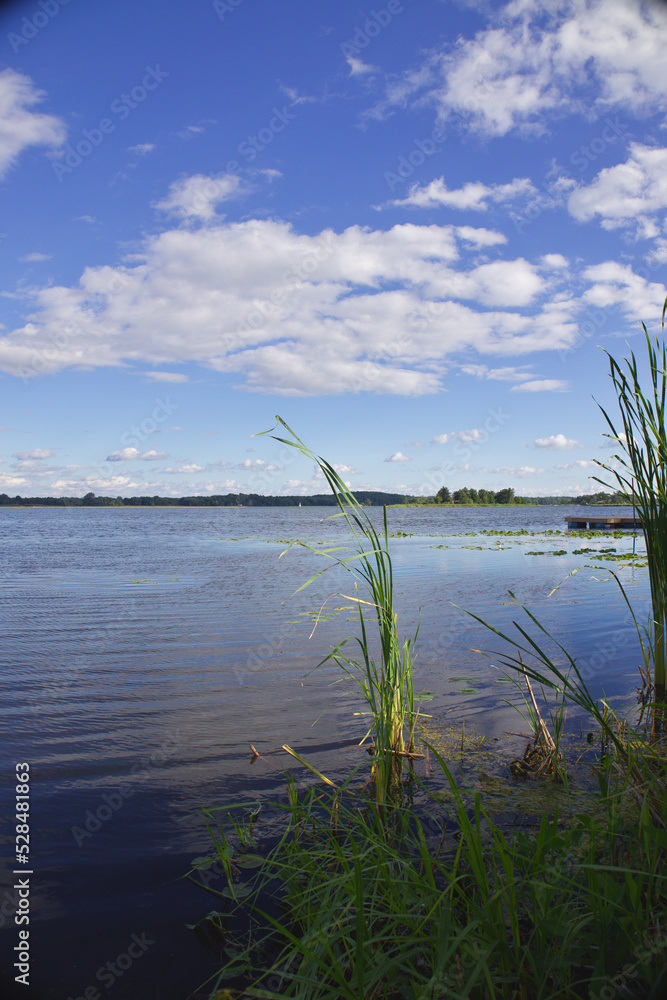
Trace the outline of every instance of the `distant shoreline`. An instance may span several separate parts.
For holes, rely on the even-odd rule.
[[[337,497],[331,493],[306,496],[292,495],[281,496],[239,493],[183,496],[179,497],[147,496],[120,497],[98,496],[91,492],[82,497],[69,497],[9,496],[5,493],[0,494],[0,508],[64,508],[93,507],[97,508],[140,507],[223,507],[238,508],[261,507],[338,507]],[[480,491],[486,496],[476,499],[477,491],[460,490],[466,499],[442,500],[438,497],[413,496],[383,491],[356,490],[351,494],[362,507],[392,507],[446,509],[468,509],[472,507],[497,508],[527,506],[630,506],[620,494],[609,494],[609,500],[602,493],[572,497],[547,496],[543,497],[515,497],[513,488],[507,488],[496,493],[495,503],[488,498],[494,496],[491,491]],[[467,499],[469,493],[474,495]]]
[[[61,510],[100,509],[116,510],[120,509],[133,510],[156,509],[276,509],[299,508],[298,504],[210,504],[174,503],[148,504],[134,503],[122,504],[104,503],[98,504],[56,503],[20,503],[0,504],[0,510],[38,509]],[[373,507],[386,506],[393,509],[415,509],[437,511],[449,510],[494,509],[507,509],[566,506],[591,507],[629,508],[633,505],[616,502],[591,504],[578,502],[575,497],[571,500],[548,503],[526,500],[520,503],[502,504],[473,504],[391,503],[383,505],[377,504]],[[335,504],[324,504],[309,503],[303,505],[302,509],[312,508],[334,508]]]

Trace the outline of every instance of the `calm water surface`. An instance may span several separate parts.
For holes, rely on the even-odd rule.
[[[279,559],[287,541],[299,538],[323,548],[346,540],[346,525],[326,508],[89,508],[61,509],[0,509],[0,615],[2,627],[3,824],[3,882],[0,918],[3,970],[11,973],[17,930],[13,922],[13,773],[17,760],[31,763],[31,989],[19,995],[68,1000],[98,992],[111,1000],[184,1000],[215,968],[185,926],[216,906],[213,899],[180,878],[194,857],[209,850],[199,807],[262,797],[280,789],[276,775],[260,762],[252,767],[249,742],[269,756],[285,742],[305,752],[326,773],[342,777],[360,758],[351,746],[363,733],[355,691],[328,665],[306,676],[333,645],[356,630],[350,575],[335,568],[298,595],[293,591],[324,565],[322,557],[298,546]],[[507,594],[511,589],[589,672],[591,690],[629,701],[636,683],[637,641],[617,586],[596,554],[613,547],[619,553],[643,550],[643,540],[572,537],[565,529],[566,515],[585,510],[565,507],[447,509],[389,509],[390,530],[408,535],[392,539],[399,625],[410,634],[422,619],[415,686],[434,695],[426,708],[439,720],[472,724],[491,738],[521,726],[491,660],[470,649],[498,649],[499,641],[465,613],[466,609],[508,629],[520,613]],[[623,568],[620,573],[641,622],[649,613],[646,569]],[[535,536],[480,535],[486,529],[537,531]]]

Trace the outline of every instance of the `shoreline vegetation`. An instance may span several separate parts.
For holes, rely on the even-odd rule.
[[[337,500],[332,494],[277,496],[254,494],[238,494],[173,497],[149,496],[118,497],[98,496],[91,492],[82,497],[11,497],[4,492],[0,497],[0,507],[119,507],[170,506],[239,507],[314,506],[337,507]],[[464,487],[443,500],[443,490],[434,496],[414,496],[378,491],[351,491],[350,495],[362,506],[415,506],[424,507],[523,506],[575,505],[596,506],[630,506],[632,502],[619,492],[614,493],[602,492],[574,497],[515,497],[512,487],[495,492]]]
[[[305,791],[280,762],[287,788],[286,802],[272,804],[284,817],[278,838],[263,840],[261,802],[202,808],[213,854],[194,859],[187,877],[216,897],[217,907],[190,928],[223,965],[208,981],[210,1000],[240,1000],[244,998],[323,1000],[659,1000],[667,988],[667,700],[664,693],[667,658],[667,355],[647,335],[653,395],[641,392],[634,355],[627,364],[630,379],[611,357],[609,362],[625,430],[620,435],[604,409],[621,468],[597,463],[617,480],[629,503],[639,507],[649,557],[652,609],[647,627],[638,622],[618,573],[612,573],[635,627],[641,656],[637,705],[616,705],[589,690],[574,658],[509,590],[517,614],[505,631],[466,611],[502,648],[489,653],[522,697],[527,752],[511,764],[505,785],[532,783],[551,790],[550,804],[527,810],[513,808],[504,824],[488,802],[496,777],[480,771],[477,786],[455,774],[451,748],[438,748],[420,707],[424,693],[414,690],[412,671],[418,635],[401,638],[393,600],[393,576],[386,508],[380,532],[331,465],[311,451],[278,416],[273,437],[317,462],[353,535],[353,544],[318,550],[304,542],[291,542],[321,554],[329,564],[350,571],[355,588],[345,596],[358,606],[360,635],[342,641],[319,663],[335,662],[360,691],[364,734],[359,744],[371,757],[335,783],[286,743],[280,748],[316,779]],[[589,750],[572,754],[565,736],[568,704],[583,710]],[[582,765],[595,780],[587,803],[577,794]],[[275,768],[281,751],[263,756],[250,744],[254,760]],[[213,888],[208,873],[214,865],[225,879],[224,889]],[[326,571],[327,565],[298,589],[306,588]],[[357,658],[346,652],[351,641]]]
[[[321,550],[300,540],[289,544],[318,552],[326,565],[297,590],[307,588],[333,565],[351,572],[353,587],[344,594],[359,608],[359,635],[339,642],[318,666],[333,660],[360,692],[360,760],[348,775],[334,781],[287,743],[263,757],[251,742],[252,762],[283,771],[287,796],[280,802],[250,801],[202,808],[212,853],[193,859],[187,877],[216,898],[216,907],[189,929],[221,965],[208,981],[209,1000],[285,1000],[554,1000],[608,1000],[661,998],[667,976],[667,875],[667,761],[664,712],[651,677],[652,653],[632,612],[645,664],[639,714],[629,706],[628,716],[590,694],[573,658],[509,591],[518,613],[509,635],[468,612],[511,652],[492,653],[525,701],[526,754],[509,765],[509,775],[458,773],[453,746],[439,746],[430,717],[420,710],[429,693],[414,690],[412,672],[418,635],[401,637],[393,597],[393,574],[386,512],[378,530],[328,462],[311,452],[278,417],[277,426],[292,436],[276,438],[318,462],[353,537],[352,544]],[[572,748],[565,727],[568,701],[584,710],[588,730],[584,747]],[[285,769],[284,752],[311,776],[304,784]],[[519,807],[517,793],[531,786],[547,793]],[[581,777],[584,769],[594,779],[590,791]]]

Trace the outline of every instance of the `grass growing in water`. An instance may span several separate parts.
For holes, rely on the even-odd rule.
[[[312,789],[302,796],[287,775],[289,797],[281,835],[270,849],[254,843],[258,831],[236,818],[234,807],[205,810],[216,856],[196,864],[190,876],[217,860],[227,885],[213,891],[221,907],[199,922],[198,931],[215,939],[228,959],[214,982],[212,997],[317,1000],[446,1000],[536,1000],[625,997],[661,998],[667,989],[667,874],[667,755],[663,744],[646,740],[590,695],[573,659],[557,644],[556,658],[542,649],[549,635],[529,611],[526,626],[514,622],[519,638],[486,626],[517,650],[517,656],[501,653],[501,662],[553,690],[584,708],[603,737],[605,750],[599,769],[599,811],[561,824],[556,808],[525,829],[504,830],[483,807],[481,796],[462,793],[443,756],[432,745],[428,748],[448,790],[449,821],[438,815],[435,805],[417,810],[400,807],[394,785],[407,723],[412,741],[416,717],[411,675],[412,645],[399,643],[392,603],[393,585],[385,511],[384,532],[379,535],[330,465],[317,457],[287,428],[293,439],[278,438],[320,464],[358,545],[354,555],[342,557],[338,548],[324,551],[335,564],[356,572],[369,587],[371,601],[355,596],[362,632],[360,665],[341,654],[341,644],[329,655],[358,680],[371,710],[376,740],[374,802],[346,781],[340,788]],[[362,607],[372,608],[379,630],[383,660],[377,665],[371,657]]]
[[[454,817],[448,829],[431,814],[396,809],[390,831],[371,805],[351,790],[310,792],[285,807],[285,831],[278,844],[265,854],[260,868],[228,834],[214,809],[208,813],[217,856],[229,872],[229,884],[220,909],[208,915],[201,927],[215,932],[229,959],[216,981],[212,997],[317,1000],[404,1000],[541,1000],[608,997],[624,983],[629,988],[618,996],[662,998],[666,984],[667,886],[664,871],[666,810],[664,796],[655,815],[640,805],[628,816],[628,791],[634,787],[627,773],[612,784],[614,756],[601,775],[603,819],[585,815],[563,827],[556,814],[543,814],[537,826],[506,833],[483,808],[478,794],[471,803],[454,781],[442,756],[430,749],[449,787]],[[667,775],[664,758],[651,763],[653,777]],[[225,982],[239,988],[218,993]]]
[[[621,469],[613,469],[600,461],[596,463],[613,474],[621,491],[637,510],[641,521],[646,544],[652,603],[652,629],[651,656],[653,664],[653,681],[658,699],[664,702],[667,679],[667,430],[665,424],[665,410],[667,394],[667,354],[665,346],[656,339],[654,344],[643,322],[650,372],[650,390],[645,393],[640,380],[637,361],[633,352],[625,362],[627,373],[607,351],[611,376],[616,394],[622,422],[622,432],[617,431],[615,424],[604,408],[600,407],[611,432],[608,436],[620,445],[621,453],[613,455]],[[667,303],[666,299],[662,314],[663,332]],[[595,477],[604,486],[610,485]]]
[[[358,577],[366,587],[365,595],[359,598],[356,580],[354,595],[341,595],[355,603],[358,609],[361,636],[355,638],[360,654],[360,662],[347,656],[343,649],[351,639],[340,642],[318,666],[332,659],[356,681],[368,706],[371,723],[368,733],[373,735],[373,774],[376,804],[380,814],[400,793],[402,760],[414,752],[414,731],[417,718],[412,672],[415,645],[419,629],[413,638],[400,640],[393,596],[393,570],[390,556],[386,506],[384,510],[383,530],[379,534],[363,507],[349,490],[331,464],[313,453],[278,415],[275,424],[289,432],[289,438],[272,434],[275,440],[294,448],[319,466],[339,506],[339,513],[332,516],[345,518],[354,540],[354,553],[346,556],[340,555],[350,546],[337,546],[324,549],[296,541],[289,545],[301,545],[326,557]],[[363,610],[373,609],[380,646],[379,663],[371,654],[369,636]],[[303,584],[297,592],[308,586],[326,571],[326,567]]]

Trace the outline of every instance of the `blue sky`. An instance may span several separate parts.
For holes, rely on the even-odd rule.
[[[639,320],[658,333],[667,280],[666,7],[656,2],[380,0],[374,7],[344,0],[141,0],[42,0],[3,5],[0,23],[0,492],[20,495],[267,493],[314,493],[326,488],[310,466],[254,432],[268,428],[277,412],[354,487],[424,494],[465,485],[541,495],[592,492],[593,461],[610,455],[598,406],[613,404],[604,347],[617,357],[642,348]]]

